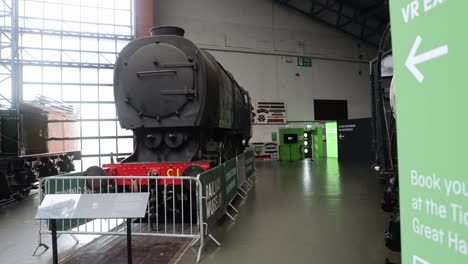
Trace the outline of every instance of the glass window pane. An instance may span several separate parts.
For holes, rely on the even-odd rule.
[[[3,97],[6,97],[6,98],[11,99],[12,93],[11,95],[12,91],[11,86],[11,82],[7,82],[3,81],[5,82],[0,82],[0,94],[3,96],[1,99],[4,100]]]
[[[81,71],[81,82],[84,83],[97,84],[98,82],[98,70],[93,68],[82,68]]]
[[[118,132],[117,130],[118,136],[133,136],[133,131],[131,130],[127,130],[120,127],[120,124],[118,124]]]
[[[113,24],[114,22],[114,10],[110,9],[99,8],[101,9],[98,10],[99,18],[99,23],[108,24]]]
[[[50,35],[43,35],[42,40],[43,44],[42,45],[43,48],[49,48],[60,49],[61,47],[61,40],[60,36]]]
[[[95,121],[83,121],[82,124],[82,137],[97,137],[99,136],[99,132],[98,128],[99,122]]]
[[[34,100],[37,95],[42,95],[42,85],[38,84],[24,84],[23,87],[23,99],[26,101],[30,101]]]
[[[60,4],[56,4],[46,3],[44,5],[44,18],[57,19],[61,19],[62,17],[62,8]],[[28,4],[29,6],[29,3]]]
[[[82,165],[83,163],[82,169],[83,171],[92,166],[100,166],[100,161],[99,157],[83,157],[82,160]]]
[[[67,5],[63,5],[63,15],[66,20],[76,21],[80,21],[80,7],[78,6]]]
[[[99,72],[99,83],[102,84],[113,84],[113,69],[100,69]]]
[[[131,0],[121,0],[117,1],[114,1],[115,5],[116,10],[117,9],[130,10],[131,8]]]
[[[64,49],[73,50],[79,50],[80,48],[80,38],[76,37],[65,37],[65,35],[62,39],[62,44]]]
[[[102,101],[114,101],[114,97],[113,88],[112,86],[99,86],[99,100]]]
[[[61,81],[61,68],[59,67],[43,67],[43,81],[46,82],[60,83]]]
[[[113,9],[114,7],[114,5],[116,1],[114,0],[100,0],[99,2],[98,0],[99,6],[100,7]]]
[[[66,67],[62,68],[62,78],[63,82],[68,83],[79,83],[80,81],[80,73],[79,68],[73,68]]]
[[[41,48],[41,35],[37,34],[23,34],[22,37],[22,45],[25,47],[34,47]]]
[[[23,80],[26,82],[42,82],[42,67],[40,66],[24,66],[23,69]]]
[[[98,155],[99,153],[99,140],[97,139],[83,139],[82,142],[82,154],[85,155]]]
[[[99,39],[99,47],[100,51],[104,51],[115,52],[116,44],[115,45],[115,40],[109,39]]]
[[[37,2],[27,2],[27,4],[24,8],[24,15],[28,17],[39,17],[39,18],[43,17],[43,3]]]
[[[69,51],[66,51],[62,52],[62,58],[63,62],[76,63],[80,62],[80,52]]]
[[[116,112],[115,105],[113,104],[100,104],[100,118],[116,118]]]
[[[101,154],[109,154],[114,153],[115,155],[116,151],[117,147],[116,148],[117,140],[115,139],[101,139]]]
[[[97,51],[98,49],[98,39],[94,38],[82,38],[81,41],[81,50],[88,51]]]
[[[116,136],[116,122],[114,121],[101,121],[100,124],[100,136]]]
[[[42,60],[46,62],[60,62],[61,60],[61,51],[59,50],[42,50]]]
[[[119,153],[133,153],[134,149],[133,148],[133,138],[122,138],[118,139],[118,149]]]
[[[115,51],[120,52],[129,42],[130,41],[117,40],[117,50]]]
[[[82,7],[81,20],[81,21],[85,22],[89,22],[96,23],[97,21],[98,16],[97,12],[97,8],[93,7]]]
[[[64,101],[80,101],[80,86],[76,85],[63,85],[62,87],[63,91],[63,95],[62,97]]]
[[[98,104],[81,104],[81,115],[83,119],[97,119],[98,117]]]
[[[21,49],[21,59],[27,61],[38,61],[42,59],[42,55],[43,51],[39,49],[26,48],[22,48],[24,49]]]
[[[85,85],[81,86],[81,100],[84,101],[98,101],[98,87],[96,86],[92,86]]]
[[[52,99],[54,99],[60,101],[62,100],[62,96],[61,85],[44,85],[43,88],[43,95]]]
[[[81,129],[79,136],[88,137],[111,137],[132,135],[132,131],[123,130],[117,121],[98,121],[98,119],[112,119],[116,118],[113,89],[113,70],[105,68],[98,69],[99,64],[112,66],[115,62],[117,54],[130,41],[126,40],[118,40],[119,36],[112,38],[111,34],[127,35],[131,38],[133,21],[132,6],[134,0],[56,0],[36,1],[36,0],[19,1],[19,15],[28,17],[19,19],[19,25],[24,28],[39,29],[36,33],[20,33],[19,49],[23,76],[23,99],[31,101],[39,94],[58,100],[63,100],[77,108],[81,119],[96,119],[96,121],[87,121],[76,123]],[[119,149],[117,143],[122,144],[120,152],[133,153],[133,138],[127,139],[84,139],[79,142],[84,155],[95,155],[114,153]],[[93,165],[98,165],[103,161],[98,157],[86,157],[81,161],[75,161],[77,170],[82,170]],[[11,97],[11,86],[0,82],[0,92],[7,97]],[[1,58],[8,59],[12,56],[6,48],[0,51]],[[76,34],[73,36],[63,36],[67,34],[49,34],[50,30],[54,30],[58,33],[62,32]],[[86,34],[95,34],[100,33],[107,34],[106,39]],[[7,19],[4,26],[9,26],[11,22]],[[9,37],[9,32],[5,32],[4,36]],[[38,66],[26,66],[33,63]]]

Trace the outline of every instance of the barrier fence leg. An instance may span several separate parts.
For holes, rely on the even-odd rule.
[[[222,245],[210,234],[208,235],[211,240],[219,247]]]
[[[249,178],[246,180],[253,186],[255,184],[254,181],[253,181]]]
[[[34,251],[33,254],[33,256],[36,256],[36,254],[39,249],[39,248],[44,247],[44,249],[41,253],[40,255],[41,255],[46,252],[49,248],[49,246],[48,246],[42,242],[42,238],[41,227],[38,232],[38,239],[37,246]],[[42,222],[41,223],[42,225]]]
[[[244,200],[247,198],[244,196],[238,191],[237,193],[239,196],[240,197]]]
[[[227,212],[226,211],[226,215],[234,222],[235,222],[235,218],[230,214]]]
[[[227,206],[230,206],[234,212],[235,211],[238,215],[239,212],[231,203]]]
[[[239,191],[242,191],[246,197],[247,195],[248,197],[248,193],[242,188],[242,185],[239,189]]]
[[[249,181],[248,178],[245,182],[251,189],[253,186]]]
[[[201,259],[201,255],[203,247],[204,247],[203,243],[201,243],[199,249],[198,248],[197,259],[197,263],[199,263]]]
[[[77,245],[79,243],[79,239],[73,234],[70,234],[70,235],[75,241]]]
[[[194,240],[190,245],[192,247],[194,247],[196,243],[200,241],[200,239],[198,238]]]

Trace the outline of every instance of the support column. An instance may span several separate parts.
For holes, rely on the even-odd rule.
[[[135,2],[135,32],[136,38],[146,37],[150,35],[149,31],[152,26],[154,26],[154,4],[155,0],[139,0]]]

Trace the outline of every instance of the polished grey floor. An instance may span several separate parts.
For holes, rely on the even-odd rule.
[[[346,263],[367,264],[385,263],[385,257],[389,254],[384,245],[383,236],[385,215],[380,208],[380,197],[382,188],[368,166],[352,164],[339,164],[335,159],[325,160],[290,162],[256,162],[257,174],[255,189],[251,190],[248,199],[240,205],[240,214],[235,224],[224,225],[216,230],[215,236],[223,244],[219,249],[211,242],[204,255],[202,263],[211,264],[230,264],[239,263],[278,264],[283,263],[306,264],[312,263],[325,264],[342,264]],[[189,248],[179,263],[184,264],[193,263],[195,251]]]
[[[385,263],[385,257],[390,253],[384,248],[383,235],[386,216],[380,209],[380,196],[382,188],[368,167],[355,164],[340,164],[335,160],[318,160],[294,162],[256,162],[257,171],[256,186],[249,193],[249,198],[239,204],[240,213],[235,224],[227,221],[222,225],[211,229],[216,237],[223,245],[219,248],[210,242],[203,255],[202,262],[207,264],[254,263],[263,264],[289,263],[300,264],[304,263],[335,264],[347,263],[368,264]],[[31,256],[36,245],[37,231],[33,220],[37,206],[37,196],[32,196],[26,200],[8,205],[0,208],[0,263],[51,263],[51,250],[38,257]],[[88,236],[80,236],[80,243],[76,244],[69,236],[62,236],[59,241],[61,259],[93,238]],[[194,249],[188,248],[180,260],[180,264],[195,263]],[[50,236],[45,236],[45,242],[50,245]]]

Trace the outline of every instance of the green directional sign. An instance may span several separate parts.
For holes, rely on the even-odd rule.
[[[402,264],[455,264],[468,263],[468,173],[465,166],[468,160],[468,142],[466,138],[468,126],[466,120],[468,112],[467,66],[468,56],[467,48],[468,22],[466,14],[468,7],[468,0],[391,0],[390,4],[396,96],[400,198],[402,244]]]
[[[309,57],[298,57],[297,60],[297,65],[301,67],[312,67],[312,59]]]

